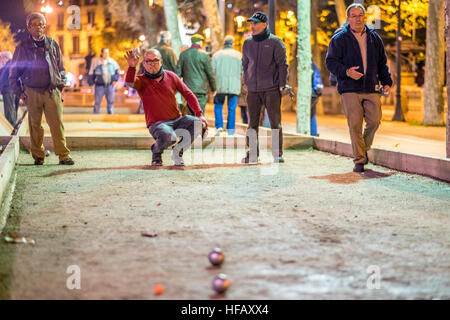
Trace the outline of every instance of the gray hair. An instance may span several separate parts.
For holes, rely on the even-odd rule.
[[[171,33],[168,31],[161,31],[159,34],[160,42],[167,43],[170,39],[171,41]]]
[[[365,16],[366,12],[366,11],[364,7],[361,3],[353,3],[347,7],[346,12],[346,16],[349,17],[350,11],[350,10],[354,8],[358,8],[358,9],[362,10],[362,11]]]
[[[227,45],[233,45],[235,41],[235,40],[234,36],[230,35],[228,35],[224,37],[224,44]]]
[[[156,55],[156,57],[157,55],[159,59],[163,59],[162,58],[160,51],[156,49],[152,48],[153,49],[146,50],[144,54],[144,55],[148,53],[152,53]]]
[[[36,12],[33,12],[27,16],[26,21],[27,26],[30,26],[31,21],[38,18],[39,19],[45,24],[46,24],[46,20],[45,16],[40,13]]]

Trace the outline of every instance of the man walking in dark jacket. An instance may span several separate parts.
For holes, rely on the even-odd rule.
[[[190,48],[182,52],[177,66],[177,75],[182,78],[187,87],[194,93],[198,100],[203,114],[206,115],[205,108],[208,95],[208,84],[212,92],[216,92],[216,84],[214,74],[211,63],[207,53],[201,49],[204,38],[200,34],[196,34],[191,37],[192,44]],[[191,112],[193,112],[193,107],[188,104]]]
[[[55,154],[59,156],[59,164],[66,165],[73,165],[74,161],[70,158],[70,151],[67,147],[64,132],[64,128],[62,120],[62,107],[61,92],[65,84],[65,72],[60,49],[56,41],[45,36],[46,19],[41,13],[32,13],[27,17],[26,24],[30,35],[16,47],[9,75],[10,89],[26,103],[28,112],[28,119],[31,143],[31,153],[35,161],[34,165],[40,165],[44,163],[45,154],[43,144],[44,130],[41,124],[43,112],[49,126],[55,150]]]
[[[281,114],[281,96],[286,88],[288,69],[286,54],[286,49],[282,41],[277,37],[269,32],[266,13],[257,12],[247,21],[251,23],[252,37],[245,40],[243,47],[243,52],[242,63],[244,75],[244,81],[248,89],[247,99],[249,120],[247,138],[247,145],[249,148],[245,158],[241,159],[243,163],[257,162],[259,154],[258,137],[258,132],[261,109],[264,104],[267,110],[272,131],[272,153],[275,162],[284,162],[282,147],[283,139],[282,135]]]
[[[371,147],[375,133],[379,126],[381,119],[381,108],[380,95],[376,88],[381,82],[383,94],[388,95],[392,85],[392,81],[388,67],[386,54],[382,40],[376,32],[364,23],[365,11],[363,5],[355,3],[347,7],[347,17],[348,25],[344,26],[342,30],[333,36],[330,42],[326,58],[326,64],[331,73],[337,77],[337,88],[341,96],[343,107],[347,118],[352,144],[354,159],[354,172],[363,172],[368,160],[367,152]],[[363,134],[362,130],[363,119],[366,123]]]

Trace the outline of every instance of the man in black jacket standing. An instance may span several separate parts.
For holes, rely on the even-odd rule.
[[[65,71],[59,46],[55,40],[45,36],[46,19],[41,13],[31,13],[26,19],[29,36],[17,46],[13,57],[9,73],[9,84],[13,93],[21,98],[27,106],[29,128],[31,143],[31,152],[35,165],[44,165],[45,152],[43,144],[44,130],[41,124],[42,116],[44,114],[51,133],[55,153],[59,158],[59,165],[71,165],[75,164],[70,155],[70,150],[67,148],[62,117],[62,106],[61,93],[66,81]]]
[[[272,131],[272,154],[275,162],[279,163],[284,162],[282,147],[283,139],[282,135],[281,114],[281,95],[286,89],[286,85],[288,70],[288,66],[286,62],[286,49],[281,39],[270,33],[268,27],[266,14],[259,12],[255,12],[251,18],[247,20],[251,25],[252,37],[245,40],[243,46],[242,59],[242,63],[244,75],[244,82],[248,89],[247,99],[249,120],[248,129],[252,130],[256,135],[256,141],[253,141],[255,137],[248,133],[247,136],[247,145],[249,148],[245,158],[241,159],[243,163],[257,162],[257,158],[259,155],[258,136],[258,132],[261,109],[264,104],[267,110]],[[278,129],[278,140],[276,135]]]
[[[364,23],[365,17],[365,10],[362,4],[353,3],[346,9],[348,25],[343,27],[341,31],[335,34],[330,41],[326,58],[326,65],[330,72],[337,77],[337,88],[341,96],[345,114],[347,118],[351,139],[354,158],[354,172],[364,172],[364,165],[368,163],[367,151],[371,148],[375,133],[379,126],[381,119],[381,110],[380,93],[375,89],[381,82],[383,94],[388,96],[392,82],[388,66],[386,54],[382,40],[378,34]],[[362,127],[364,118],[366,123],[363,134]]]

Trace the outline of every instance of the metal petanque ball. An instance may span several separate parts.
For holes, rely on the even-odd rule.
[[[225,274],[221,273],[222,274],[219,274],[213,279],[212,284],[214,290],[218,293],[224,293],[230,287],[231,283],[230,281]]]
[[[50,156],[51,152],[49,150],[45,150],[45,155],[46,157]]]
[[[214,250],[209,253],[208,257],[211,264],[215,266],[219,266],[220,265],[224,262],[225,256],[221,249],[219,248],[215,248]]]

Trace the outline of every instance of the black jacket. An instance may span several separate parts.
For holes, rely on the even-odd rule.
[[[326,58],[326,65],[329,71],[337,77],[337,89],[340,94],[347,92],[355,92],[372,93],[376,92],[375,87],[378,84],[392,86],[392,81],[387,63],[387,59],[386,54],[382,40],[375,30],[366,25],[367,39],[367,64],[366,73],[358,80],[354,80],[346,75],[346,70],[354,66],[359,66],[358,72],[364,73],[363,63],[360,48],[358,42],[351,31],[349,26],[345,26],[342,30],[333,36],[330,42]]]
[[[35,68],[38,47],[30,36],[29,36],[17,46],[13,56],[12,63],[10,67],[9,80],[10,89],[15,94],[19,96],[24,90],[19,83],[21,83],[25,86],[33,88],[36,87],[40,87],[42,80],[42,75],[37,72]],[[45,37],[45,58],[49,66],[50,82],[50,90],[57,88],[60,90],[65,86],[66,78],[60,48],[56,41],[49,37]]]
[[[252,38],[249,38],[244,41],[242,52],[242,62],[244,77],[244,82],[250,92],[262,92],[277,89],[286,85],[288,73],[288,69],[286,53],[286,49],[281,39],[271,33],[264,41],[256,41]]]

